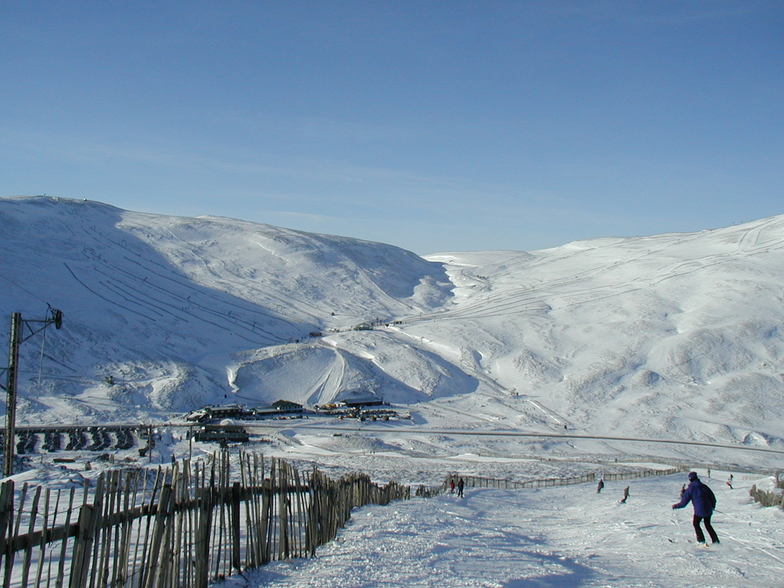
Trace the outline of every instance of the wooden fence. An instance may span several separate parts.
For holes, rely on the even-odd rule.
[[[538,488],[579,484],[596,481],[597,477],[596,473],[592,472],[572,477],[536,479],[521,481],[517,481],[468,475],[454,474],[448,475],[442,485],[443,490],[447,487],[450,481],[456,482],[462,477],[465,487],[484,488],[508,489]],[[664,475],[671,475],[683,471],[677,468],[667,468],[669,469],[650,470],[650,469],[625,472],[605,473],[600,476],[605,480],[622,480]]]
[[[752,486],[749,492],[750,495],[754,501],[765,507],[778,506],[784,509],[784,493],[780,492],[762,490],[757,488],[756,484]]]
[[[683,468],[671,468],[654,470],[650,469],[642,470],[638,470],[627,472],[605,473],[602,475],[603,479],[609,481],[634,479],[651,477],[656,476],[664,476],[673,475],[685,471]]]
[[[504,479],[499,479],[468,475],[459,475],[457,474],[448,476],[445,485],[451,480],[456,481],[462,477],[465,487],[482,488],[510,489],[536,488],[576,484],[588,482],[594,480],[594,473],[579,476],[564,478],[555,478],[537,479],[522,481],[516,481]]]
[[[312,556],[316,547],[330,541],[349,518],[352,508],[367,504],[386,504],[392,500],[410,498],[410,488],[393,483],[382,486],[372,483],[366,475],[353,475],[334,480],[316,470],[304,475],[282,460],[266,460],[258,454],[242,454],[232,462],[227,452],[219,452],[207,463],[183,461],[169,468],[117,470],[101,473],[95,484],[56,490],[26,485],[16,490],[12,480],[0,485],[0,569],[3,587],[67,586],[204,587],[209,582],[274,560]]]

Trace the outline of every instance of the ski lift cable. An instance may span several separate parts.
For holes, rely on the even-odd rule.
[[[41,302],[46,302],[37,295],[18,283],[11,279],[6,276],[0,275],[0,277],[7,282],[18,288],[33,298],[37,299]]]
[[[41,346],[39,358],[38,375],[37,380],[36,387],[40,389],[41,383],[42,372],[42,368],[44,356],[44,351],[46,336],[46,329],[42,332],[41,342]]]

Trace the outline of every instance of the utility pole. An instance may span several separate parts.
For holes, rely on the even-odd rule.
[[[11,322],[9,353],[9,364],[7,370],[7,382],[5,388],[7,395],[7,415],[4,442],[4,462],[3,475],[7,477],[13,474],[13,467],[15,443],[16,410],[17,390],[17,379],[19,363],[19,348],[22,343],[51,324],[55,325],[56,329],[61,329],[63,312],[49,307],[50,316],[42,320],[33,320],[23,321],[21,313],[12,313]],[[29,336],[23,338],[23,327],[26,324],[30,330]],[[29,326],[33,323],[38,323],[44,325],[34,331]]]
[[[13,313],[11,320],[9,359],[7,378],[7,420],[5,433],[4,476],[10,476],[13,472],[13,466],[15,435],[16,407],[16,393],[19,347],[21,343],[21,313]]]

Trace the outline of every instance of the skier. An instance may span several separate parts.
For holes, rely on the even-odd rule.
[[[704,522],[705,527],[714,545],[720,543],[719,539],[711,524],[711,517],[716,505],[716,500],[715,496],[709,487],[700,481],[696,472],[689,472],[688,477],[690,483],[683,494],[680,501],[672,505],[672,509],[679,509],[684,507],[691,501],[693,505],[694,512],[693,519],[693,525],[698,543],[706,546],[705,537],[700,526],[700,522]]]
[[[630,488],[628,485],[624,490],[624,494],[623,497],[620,502],[625,504],[629,496],[629,492]]]
[[[463,497],[464,483],[464,481],[462,477],[458,480],[457,485],[458,493],[458,497]]]
[[[455,483],[454,479],[450,479],[449,486],[450,484],[450,494],[454,494],[455,490]]]
[[[726,483],[729,487],[731,489],[733,489],[732,483],[733,481],[733,474],[730,474],[729,478]]]
[[[600,478],[600,479],[597,486],[597,493],[600,493],[604,487],[605,484],[604,483],[603,478]]]

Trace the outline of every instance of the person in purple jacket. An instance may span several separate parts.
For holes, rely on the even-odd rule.
[[[680,502],[672,505],[672,509],[680,509],[692,502],[694,510],[693,523],[698,543],[705,544],[705,537],[700,526],[700,522],[704,522],[705,527],[713,543],[718,545],[719,539],[711,524],[711,517],[716,506],[716,500],[715,496],[709,487],[701,482],[696,472],[689,472],[688,477],[690,484],[682,494]]]

